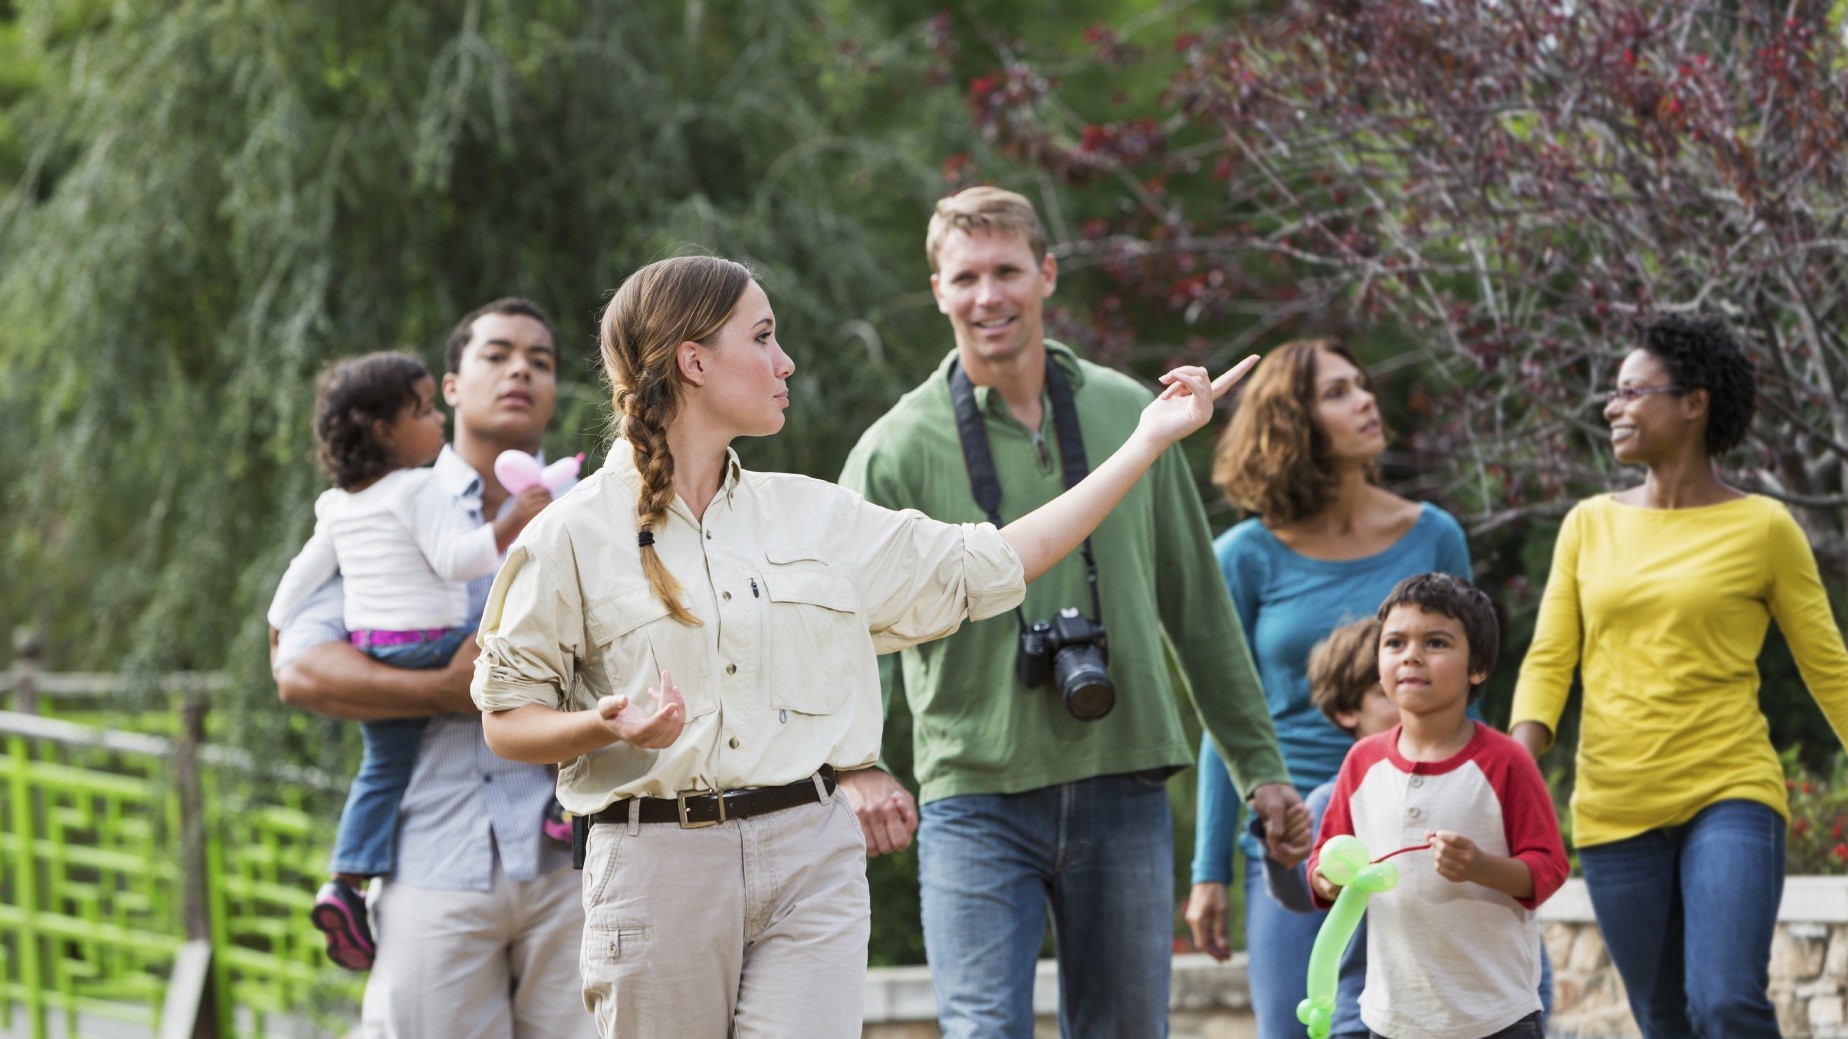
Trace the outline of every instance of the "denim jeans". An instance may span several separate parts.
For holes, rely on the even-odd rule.
[[[1309,957],[1326,912],[1296,913],[1284,907],[1269,895],[1262,859],[1247,856],[1245,874],[1245,898],[1247,970],[1258,1039],[1306,1039],[1307,1029],[1297,1018],[1297,1006],[1305,997]],[[1359,991],[1344,960],[1338,995],[1334,1035],[1344,1035],[1342,1028],[1351,1021],[1358,1026],[1353,1009]],[[1357,931],[1356,944],[1364,943],[1364,931]]]
[[[1032,988],[1048,910],[1051,914],[1059,973],[1059,1023],[1062,1036],[1107,1038],[1166,1036],[1171,972],[1174,900],[1172,823],[1163,775],[1153,772],[1099,777],[1016,794],[955,796],[927,803],[920,812],[919,865],[925,945],[944,1039],[1030,1039],[1033,1033]]]
[[[331,868],[333,872],[370,877],[391,874],[394,865],[397,811],[412,773],[427,718],[412,718],[361,723],[363,755],[359,770],[351,784],[337,830]],[[446,666],[470,629],[455,628],[434,639],[405,644],[367,647],[362,651],[382,663],[401,669],[431,669]]]
[[[1685,824],[1579,850],[1581,866],[1599,927],[1626,989],[1634,1015],[1646,1039],[1756,1039],[1781,1035],[1767,991],[1771,942],[1784,881],[1785,858],[1784,821],[1774,810],[1757,802],[1734,800],[1712,804]]]

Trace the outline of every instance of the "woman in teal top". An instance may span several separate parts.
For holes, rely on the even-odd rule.
[[[1252,375],[1216,453],[1214,479],[1235,506],[1256,515],[1221,534],[1214,547],[1253,654],[1291,779],[1303,795],[1334,776],[1352,741],[1310,703],[1306,669],[1310,649],[1338,626],[1373,613],[1396,581],[1419,572],[1440,571],[1469,578],[1470,564],[1463,530],[1454,518],[1436,506],[1408,501],[1374,484],[1375,462],[1385,446],[1383,427],[1366,377],[1352,353],[1333,341],[1315,340],[1287,344],[1268,355]],[[1248,973],[1260,1039],[1305,1036],[1294,1010],[1302,997],[1310,949],[1323,915],[1285,908],[1266,893],[1261,844],[1247,840],[1246,902]],[[1229,954],[1225,918],[1239,799],[1211,742],[1202,740],[1193,883],[1187,914],[1198,946],[1222,959]]]

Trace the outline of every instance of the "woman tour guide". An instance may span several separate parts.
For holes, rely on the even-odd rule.
[[[491,749],[512,760],[561,763],[558,795],[567,810],[591,818],[583,891],[587,914],[582,955],[585,997],[604,1036],[859,1036],[870,910],[856,814],[834,790],[836,772],[873,765],[884,719],[874,654],[947,635],[965,620],[999,615],[1021,601],[1024,585],[1080,544],[1166,447],[1207,423],[1217,398],[1251,365],[1247,361],[1211,384],[1203,368],[1176,368],[1126,444],[1067,494],[998,531],[988,524],[952,525],[877,507],[830,482],[743,469],[730,446],[735,437],[774,435],[784,424],[794,363],[779,344],[771,305],[747,268],[717,257],[680,257],[651,264],[625,280],[602,316],[601,349],[628,448],[530,524],[499,573],[482,622],[475,694]]]

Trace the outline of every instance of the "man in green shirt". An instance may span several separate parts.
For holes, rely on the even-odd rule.
[[[1034,966],[1049,909],[1060,963],[1060,1022],[1064,1036],[1154,1036],[1166,1033],[1174,904],[1172,827],[1164,779],[1192,762],[1163,649],[1164,634],[1187,677],[1197,712],[1266,827],[1273,856],[1293,864],[1309,851],[1308,815],[1289,780],[1242,632],[1213,558],[1203,506],[1181,453],[1163,456],[1091,538],[1102,617],[1094,615],[1085,559],[1076,553],[1028,587],[1021,620],[1031,624],[1071,607],[1105,627],[1114,707],[1103,717],[1083,721],[1069,710],[1055,680],[1028,687],[1016,675],[1021,622],[997,617],[881,662],[889,683],[902,686],[913,714],[923,825],[909,793],[886,772],[870,768],[841,777],[874,855],[902,849],[917,831],[926,947],[945,1037],[1030,1036]],[[956,348],[933,375],[869,428],[848,458],[840,483],[889,508],[914,508],[943,521],[981,522],[989,517],[975,499],[952,395],[951,370],[966,372],[1008,520],[1027,514],[1065,487],[1048,359],[1068,383],[1087,459],[1104,459],[1129,436],[1151,394],[1128,376],[1088,363],[1043,336],[1041,307],[1056,285],[1056,266],[1031,203],[1013,192],[974,187],[939,203],[927,237],[933,293],[955,332]]]

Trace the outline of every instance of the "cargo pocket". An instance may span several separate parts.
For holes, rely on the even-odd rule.
[[[671,620],[667,606],[655,595],[651,586],[645,583],[616,590],[586,606],[586,628],[609,693],[624,695],[651,713],[657,705],[648,691],[658,685],[663,666],[672,673],[685,702],[687,721],[713,712],[718,707],[703,668],[703,653],[696,648],[691,654],[676,652],[682,639],[676,639],[678,623]]]
[[[769,707],[817,716],[833,713],[843,705],[851,690],[856,661],[871,654],[870,635],[859,615],[857,595],[851,581],[819,560],[811,550],[766,549],[769,564],[763,572],[767,601],[766,656],[770,663]]]

